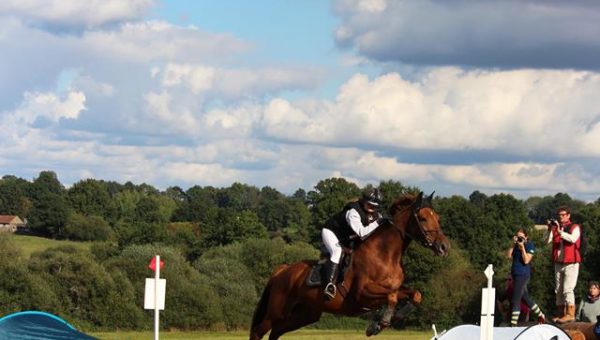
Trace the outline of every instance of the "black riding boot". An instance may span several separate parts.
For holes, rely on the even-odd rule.
[[[337,289],[336,287],[336,283],[338,264],[334,263],[329,259],[326,263],[325,271],[325,275],[324,279],[326,279],[327,283],[324,290],[324,296],[326,300],[330,300],[335,298]]]

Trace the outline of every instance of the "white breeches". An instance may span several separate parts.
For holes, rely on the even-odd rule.
[[[339,264],[340,259],[342,254],[342,248],[336,235],[329,229],[323,227],[322,232],[322,239],[325,246],[330,254],[330,260],[334,263]]]

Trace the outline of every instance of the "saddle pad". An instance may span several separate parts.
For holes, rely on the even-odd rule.
[[[312,267],[306,281],[306,285],[309,287],[318,287],[322,285],[321,271],[322,271],[323,264],[319,263]]]

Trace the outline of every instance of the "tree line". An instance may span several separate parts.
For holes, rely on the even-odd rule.
[[[328,218],[366,189],[341,178],[323,179],[308,192],[300,188],[288,196],[270,187],[259,188],[239,182],[223,188],[193,186],[185,190],[177,186],[159,190],[150,185],[86,179],[65,188],[53,171],[44,171],[31,181],[6,174],[0,181],[0,214],[17,215],[26,221],[31,233],[50,238],[92,242],[90,253],[71,247],[52,248],[25,258],[9,237],[0,237],[0,315],[27,309],[35,309],[53,312],[86,329],[150,329],[152,312],[142,310],[144,278],[152,275],[146,266],[153,255],[160,254],[166,264],[162,274],[168,281],[166,308],[161,318],[162,326],[169,329],[236,329],[248,327],[254,307],[270,273],[278,264],[319,258],[320,228]],[[572,220],[581,224],[589,244],[580,275],[577,294],[578,299],[584,295],[586,280],[600,278],[600,270],[597,226],[600,221],[600,200],[588,203],[574,199],[565,193],[522,200],[507,194],[486,195],[476,190],[469,196],[435,197],[433,205],[440,215],[442,228],[453,244],[449,258],[439,258],[418,244],[411,245],[404,260],[408,285],[422,291],[424,299],[422,306],[395,327],[428,327],[433,323],[444,326],[479,322],[480,289],[484,284],[483,269],[490,263],[496,268],[495,285],[501,292],[511,264],[504,256],[518,227],[527,227],[539,251],[534,258],[530,292],[547,312],[554,310],[553,275],[549,246],[543,244],[540,232],[532,227],[554,217],[557,206],[567,205],[572,208]],[[403,193],[418,193],[419,189],[389,179],[376,185],[383,194],[386,206]],[[365,322],[327,316],[316,327],[334,327]]]

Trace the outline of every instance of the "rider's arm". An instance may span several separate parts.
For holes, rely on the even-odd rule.
[[[355,209],[349,209],[346,214],[346,219],[348,223],[354,232],[362,239],[366,238],[369,234],[375,230],[379,225],[377,221],[371,223],[366,226],[363,225],[359,214]]]

